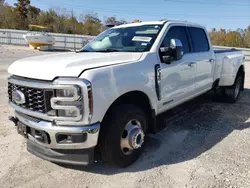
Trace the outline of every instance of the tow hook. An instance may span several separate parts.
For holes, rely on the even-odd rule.
[[[17,126],[18,119],[17,118],[13,116],[9,116],[9,118],[7,118],[15,124],[15,126]]]

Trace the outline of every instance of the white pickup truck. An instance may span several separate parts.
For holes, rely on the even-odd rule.
[[[81,165],[87,165],[93,162],[96,153],[101,154],[103,161],[123,167],[129,165],[138,159],[144,148],[144,138],[147,134],[157,132],[158,128],[156,122],[157,115],[206,92],[212,89],[226,101],[235,103],[244,87],[244,57],[241,52],[233,49],[226,51],[217,51],[213,49],[209,36],[205,28],[196,24],[184,22],[165,21],[144,22],[120,25],[106,30],[89,43],[78,52],[70,52],[27,58],[16,61],[9,67],[8,71],[11,75],[8,80],[9,105],[15,109],[15,115],[10,117],[17,127],[18,133],[24,135],[27,139],[27,150],[40,158],[58,163],[63,163]]]

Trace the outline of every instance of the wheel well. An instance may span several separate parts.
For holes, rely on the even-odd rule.
[[[219,85],[219,83],[220,79],[217,79],[213,82],[212,89],[216,89]]]
[[[132,104],[138,107],[145,112],[146,115],[148,119],[149,124],[149,131],[153,133],[155,117],[155,112],[151,105],[150,101],[147,95],[144,93],[140,91],[132,91],[122,95],[114,101],[107,111],[104,117],[103,121],[105,121],[105,120],[111,111],[113,107],[123,104]]]
[[[237,76],[242,76],[243,78],[243,82],[241,90],[244,90],[245,74],[244,66],[242,65],[241,65],[237,73]]]

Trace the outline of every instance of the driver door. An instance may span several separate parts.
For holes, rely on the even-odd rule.
[[[163,63],[165,62],[160,62],[161,72],[160,94],[161,96],[161,105],[158,111],[162,112],[178,104],[183,102],[189,98],[194,94],[195,89],[195,85],[196,65],[193,56],[189,54],[191,50],[189,41],[186,29],[186,27],[182,26],[172,26],[168,31],[165,37],[161,46],[164,47],[170,47],[170,39],[178,39],[182,42],[184,54],[182,58],[177,61],[173,61],[169,64]]]

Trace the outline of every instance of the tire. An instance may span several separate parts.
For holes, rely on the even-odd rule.
[[[243,85],[243,77],[240,75],[236,77],[235,82],[233,86],[223,88],[222,93],[223,98],[227,101],[225,102],[234,103],[238,100],[238,99],[241,93]]]
[[[112,108],[105,120],[104,121],[101,126],[101,130],[99,140],[99,148],[103,161],[120,167],[125,167],[131,164],[137,160],[141,154],[143,150],[144,146],[144,136],[146,133],[148,128],[148,124],[147,119],[145,113],[141,109],[136,106],[129,104],[124,104]],[[135,133],[140,132],[136,129],[133,128],[134,124],[135,124],[135,127],[140,127],[144,134],[139,135],[136,139],[136,144],[138,138],[138,143],[142,146],[133,150],[127,150],[123,143],[127,146],[129,135],[133,135]],[[132,127],[133,129],[129,129],[127,132],[128,127]],[[140,135],[142,140],[139,140]],[[132,134],[127,134],[130,132]],[[131,138],[136,138],[132,136]],[[126,138],[126,132],[127,136]]]

